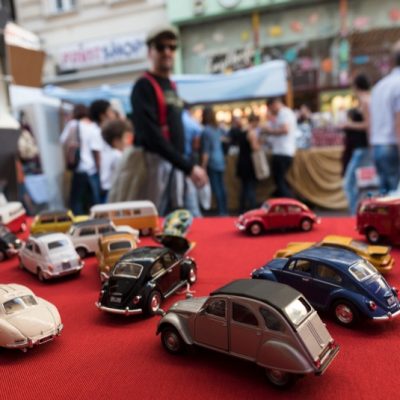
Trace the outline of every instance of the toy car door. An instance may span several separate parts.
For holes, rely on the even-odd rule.
[[[312,291],[311,282],[312,284],[312,263],[310,260],[302,259],[292,259],[287,263],[283,269],[279,274],[279,282],[287,284],[291,286],[302,293],[308,298],[308,294]]]
[[[257,358],[258,351],[262,337],[262,327],[260,326],[260,322],[253,311],[248,305],[244,304],[237,300],[232,300],[231,304],[230,335],[230,347],[229,349],[230,353],[255,361]]]
[[[228,336],[227,313],[227,300],[223,298],[211,298],[205,303],[204,307],[196,317],[195,322],[195,339],[199,344],[223,350],[228,351]]]
[[[268,229],[277,229],[288,226],[286,220],[287,216],[287,210],[285,205],[281,205],[277,204],[277,205],[272,206],[264,218],[265,218],[265,220],[264,224],[267,230]]]
[[[302,210],[300,206],[296,205],[288,205],[287,208],[287,216],[286,218],[287,226],[293,228],[300,227],[302,212]]]
[[[168,283],[169,289],[167,290],[171,290],[180,283],[181,279],[180,275],[180,266],[176,257],[173,253],[170,251],[163,255],[162,260],[164,267],[167,271],[167,275],[166,280],[168,280]]]
[[[36,244],[32,241],[28,240],[23,251],[21,255],[21,260],[23,264],[27,269],[31,271],[35,271],[37,264],[35,249]]]

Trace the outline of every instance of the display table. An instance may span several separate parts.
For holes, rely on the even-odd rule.
[[[98,311],[94,304],[98,297],[100,285],[95,257],[88,259],[80,277],[71,277],[47,283],[38,282],[37,277],[18,268],[18,258],[0,263],[2,283],[19,283],[30,287],[36,294],[49,300],[58,307],[65,327],[61,336],[52,342],[30,350],[25,354],[19,351],[0,349],[0,399],[96,399],[158,399],[220,400],[225,399],[325,399],[395,399],[399,397],[400,333],[400,320],[378,325],[366,324],[355,330],[340,327],[326,316],[322,316],[331,334],[341,347],[340,353],[322,377],[309,376],[299,380],[291,391],[280,392],[268,385],[262,369],[251,363],[203,349],[180,356],[169,355],[162,349],[159,337],[155,335],[158,318],[128,317],[104,314]],[[207,218],[195,220],[189,235],[197,244],[192,253],[198,264],[198,281],[193,287],[196,296],[202,296],[236,278],[247,278],[253,269],[266,263],[276,250],[284,246],[290,241],[316,241],[328,234],[356,235],[354,219],[347,218],[323,218],[322,223],[309,233],[294,232],[269,234],[254,238],[239,233],[234,227],[234,218]],[[396,265],[387,278],[390,284],[400,287],[400,266]],[[163,309],[185,297],[181,294],[173,296],[163,305]],[[397,265],[400,261],[400,250],[393,249]],[[154,243],[148,238],[144,238],[141,245]]]
[[[342,188],[343,184],[341,172],[342,170],[342,157],[343,147],[339,146],[333,146],[329,147],[319,147],[308,149],[301,149],[297,151],[291,168],[288,174],[288,180],[295,192],[305,200],[320,207],[335,210],[342,210],[347,208],[347,201]],[[234,154],[227,157],[227,166],[225,176],[228,194],[228,206],[230,210],[237,210],[240,190],[240,182],[236,177],[236,162],[237,158]],[[275,188],[272,178],[269,178],[258,183],[257,192],[257,199],[260,203],[271,196]]]

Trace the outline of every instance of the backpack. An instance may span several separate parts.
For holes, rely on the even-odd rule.
[[[167,107],[163,91],[161,87],[155,78],[149,73],[145,72],[143,76],[145,78],[149,81],[153,88],[154,89],[157,101],[159,116],[159,124],[161,128],[162,134],[167,141],[170,141],[171,136],[167,122]],[[171,81],[171,85],[174,91],[176,91],[176,84]]]
[[[76,126],[71,127],[65,140],[63,144],[65,163],[66,169],[72,171],[76,170],[80,162],[80,135],[79,120]]]

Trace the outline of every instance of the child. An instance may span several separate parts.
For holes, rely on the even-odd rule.
[[[100,176],[102,192],[101,196],[102,198],[102,203],[106,202],[109,191],[115,178],[117,168],[122,156],[122,152],[129,142],[132,143],[133,130],[132,126],[128,121],[118,120],[112,120],[105,124],[102,130],[102,135],[105,142],[101,156],[101,161]]]

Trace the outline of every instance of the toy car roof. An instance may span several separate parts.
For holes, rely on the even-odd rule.
[[[295,254],[292,258],[302,258],[314,260],[323,263],[333,264],[340,265],[343,267],[347,267],[352,264],[362,259],[362,258],[355,253],[350,250],[339,248],[332,246],[327,245],[320,247],[312,247],[299,252]]]
[[[387,196],[385,197],[375,197],[367,198],[362,200],[361,204],[373,204],[392,205],[399,205],[400,203],[400,199],[399,197]]]
[[[100,211],[101,212],[113,211],[115,210],[131,208],[150,208],[155,209],[155,207],[154,203],[148,200],[137,200],[139,201],[134,201],[118,202],[103,204],[98,204],[91,207],[90,212],[92,213]]]
[[[223,294],[228,295],[232,295],[250,298],[267,303],[278,309],[283,309],[302,294],[301,293],[289,286],[281,283],[264,280],[254,279],[240,279],[232,282],[212,292],[211,296]]]
[[[68,211],[67,209],[60,209],[58,210],[46,210],[39,212],[38,216],[42,217],[43,216],[50,216],[65,215],[69,212]]]
[[[54,232],[50,232],[48,233],[44,233],[34,234],[30,236],[30,238],[37,239],[39,239],[44,242],[47,243],[51,241],[57,240],[61,240],[70,239],[64,233]]]
[[[276,205],[294,205],[304,207],[306,207],[306,205],[295,199],[291,198],[272,198],[265,201],[271,206]]]
[[[140,247],[130,251],[123,256],[122,255],[121,261],[134,262],[143,265],[144,267],[152,265],[156,259],[157,259],[161,256],[170,250],[164,247],[148,246],[144,247]]]
[[[128,236],[132,237],[132,233],[131,232],[123,231],[113,231],[111,232],[107,232],[103,234],[102,235],[102,239],[106,239],[110,240],[114,238],[125,237],[128,235]]]
[[[73,224],[73,227],[77,227],[78,228],[94,226],[99,225],[108,225],[112,222],[110,221],[112,220],[105,218],[97,219],[88,219],[88,220],[76,223]]]
[[[11,284],[0,284],[0,302],[6,301],[10,299],[14,298],[20,295],[25,295],[29,294],[34,295],[32,291],[28,288],[25,286],[19,284],[15,284],[13,283]]]

